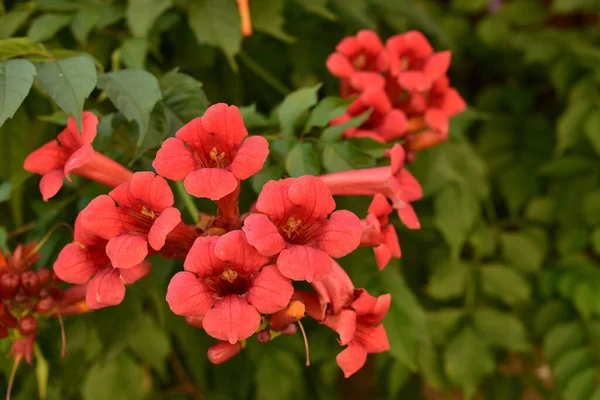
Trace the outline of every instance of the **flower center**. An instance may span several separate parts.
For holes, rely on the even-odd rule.
[[[400,59],[400,67],[402,71],[405,71],[409,69],[409,67],[410,61],[408,57],[404,57]]]
[[[353,61],[353,64],[356,69],[359,70],[363,69],[366,65],[367,60],[365,54],[360,53]]]
[[[213,162],[214,166],[217,168],[226,168],[229,164],[229,162],[226,157],[226,153],[224,152],[219,153],[216,147],[213,147],[209,154],[210,158]]]
[[[141,214],[145,216],[150,218],[153,222],[157,217],[157,214],[152,210],[147,209],[145,206],[143,208],[142,206]]]
[[[308,223],[294,217],[290,216],[286,221],[279,229],[282,235],[288,243],[297,244],[309,244],[313,238],[313,234],[319,229],[320,225],[319,223]]]
[[[217,297],[224,297],[228,295],[242,295],[246,294],[250,287],[254,278],[252,274],[243,274],[231,269],[227,268],[219,275],[205,278],[205,282],[214,292]]]

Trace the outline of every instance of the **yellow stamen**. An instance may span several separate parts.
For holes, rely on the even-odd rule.
[[[230,269],[226,269],[226,270],[222,272],[221,277],[223,279],[231,283],[232,283],[236,280],[238,275],[236,271]]]
[[[297,233],[297,228],[301,225],[302,221],[301,220],[297,220],[293,217],[289,217],[286,223],[281,229],[287,236],[289,239],[295,233]]]
[[[145,207],[143,207],[141,211],[142,214],[149,217],[153,220],[156,219],[156,215],[154,211],[152,210],[150,210]]]

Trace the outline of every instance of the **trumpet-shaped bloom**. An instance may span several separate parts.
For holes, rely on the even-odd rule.
[[[377,193],[374,197],[369,207],[367,217],[361,221],[363,228],[363,232],[361,238],[361,246],[368,246],[373,248],[377,265],[380,270],[386,267],[392,257],[397,258],[401,258],[401,250],[396,232],[392,224],[389,224],[389,216],[392,212],[393,208],[383,194]]]
[[[246,138],[248,134],[241,115],[237,107],[220,103],[209,107],[203,116],[194,119],[184,126],[176,133],[176,137],[167,139],[162,145],[152,165],[159,174],[169,179],[177,181],[183,180],[186,191],[194,196],[218,200],[235,191],[238,187],[240,180],[245,180],[260,170],[268,155],[268,143],[263,137],[253,136]]]
[[[56,139],[45,144],[28,155],[24,162],[24,170],[42,175],[39,185],[44,201],[54,196],[61,188],[65,177],[70,181],[70,174],[74,173],[110,187],[115,187],[131,178],[132,172],[120,164],[94,151],[91,144],[96,136],[97,117],[92,112],[84,112],[82,116],[82,133],[79,132],[74,117],[69,117],[67,127],[60,133]]]
[[[328,187],[333,195],[368,195],[373,196],[379,193],[390,199],[393,209],[396,209],[401,220],[409,229],[420,229],[420,224],[413,208],[410,203],[422,198],[422,189],[418,181],[404,168],[405,152],[401,145],[397,144],[391,149],[391,165],[386,167],[380,167],[354,170],[332,173],[320,176],[321,181]]]
[[[266,183],[258,197],[256,208],[258,212],[250,215],[245,219],[243,229],[247,236],[249,243],[257,249],[259,253],[265,256],[273,256],[278,255],[277,266],[283,275],[294,280],[305,280],[309,282],[321,280],[332,270],[332,257],[337,258],[347,255],[359,246],[361,230],[360,221],[357,216],[346,210],[335,211],[335,202],[327,186],[318,178],[311,176],[303,176],[299,178],[289,178]]]
[[[233,344],[240,340],[248,338],[258,329],[261,319],[260,314],[271,314],[283,309],[287,306],[293,292],[293,288],[290,280],[281,275],[275,265],[268,265],[268,258],[261,255],[247,241],[244,233],[238,229],[220,237],[208,236],[197,238],[184,263],[185,271],[177,273],[171,280],[167,294],[167,301],[172,311],[177,315],[190,316],[203,316],[202,327],[211,336]]]
[[[130,181],[120,185],[107,195],[101,195],[92,200],[82,212],[82,224],[86,230],[99,237],[107,240],[106,252],[114,268],[130,268],[140,264],[149,253],[148,247],[156,251],[160,250],[165,244],[167,236],[172,233],[189,232],[190,228],[182,223],[179,210],[173,207],[174,200],[172,192],[164,178],[157,176],[152,172],[139,172],[134,174]]]
[[[125,284],[133,283],[147,275],[150,271],[150,264],[144,261],[126,269],[114,268],[111,264],[111,259],[105,254],[108,241],[87,231],[82,223],[82,213],[77,218],[75,223],[74,242],[68,244],[61,250],[54,265],[54,270],[57,276],[63,281],[79,285],[87,284],[86,295],[86,302],[89,308],[96,309],[121,303],[125,295]]]

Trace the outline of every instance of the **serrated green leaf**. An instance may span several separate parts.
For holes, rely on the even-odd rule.
[[[551,364],[557,362],[561,355],[569,349],[571,349],[581,345],[584,343],[584,333],[583,328],[579,323],[573,322],[568,322],[557,325],[544,337],[543,346],[544,355]]]
[[[526,330],[522,322],[514,315],[489,308],[477,308],[474,313],[474,323],[475,329],[479,332],[486,342],[492,346],[497,346],[503,349],[516,352],[521,352],[529,350],[530,346],[528,342]]]
[[[429,295],[437,299],[444,300],[463,296],[465,290],[469,274],[469,265],[463,262],[448,260],[445,262],[434,265],[426,290]]]
[[[284,7],[284,0],[255,0],[250,2],[250,12],[253,28],[288,43],[293,43],[296,39],[283,30],[283,26],[285,22],[283,15]]]
[[[23,37],[18,38],[13,38],[2,40],[0,40],[0,60],[7,60],[13,58],[34,55],[41,55],[46,58],[52,57],[47,53],[45,48],[42,44],[38,44],[32,41],[31,39]]]
[[[28,7],[27,8],[23,7],[25,8],[14,9],[0,17],[0,39],[6,39],[14,35],[14,34],[27,20],[33,11],[33,9]]]
[[[129,0],[126,12],[127,23],[134,36],[141,37],[147,36],[150,30],[156,21],[166,10],[172,6],[172,0]]]
[[[82,396],[84,400],[111,400],[119,398],[126,398],[129,400],[136,400],[144,398],[145,394],[144,385],[144,373],[141,367],[134,362],[131,358],[123,353],[113,358],[95,364],[89,369],[82,387]]]
[[[480,270],[480,278],[483,292],[490,296],[497,298],[501,300],[508,305],[513,306],[527,301],[530,297],[531,291],[528,282],[518,273],[509,267],[498,264],[490,264],[483,266]]]
[[[95,66],[93,62],[89,57],[79,56],[53,61],[38,65],[38,73],[37,77],[42,87],[53,99],[62,110],[69,114],[74,116],[79,129],[81,130],[81,117],[85,100],[90,94],[96,85],[97,81],[97,76]]]
[[[322,85],[318,84],[312,87],[299,89],[286,96],[286,97],[281,104],[277,112],[283,135],[286,136],[292,136],[294,133],[294,127],[299,117],[316,104],[317,104],[318,98],[317,94]]]
[[[598,155],[600,155],[600,109],[596,107],[587,118],[585,122],[583,127],[584,133],[587,138]]]
[[[286,169],[291,177],[299,177],[305,175],[319,175],[319,162],[317,154],[314,147],[311,143],[303,142],[296,142],[288,154],[286,161]]]
[[[544,249],[530,237],[522,233],[505,233],[500,236],[500,240],[502,249],[502,253],[506,261],[526,272],[533,272],[539,270],[542,264],[544,257]]]
[[[27,37],[36,42],[42,42],[54,38],[59,31],[71,22],[72,16],[63,14],[44,14],[37,18],[36,18],[30,26],[27,33]]]
[[[332,119],[341,115],[345,110],[341,107],[347,102],[339,97],[327,96],[318,103],[311,112],[303,130],[304,133],[309,132],[314,127],[325,127]]]
[[[28,60],[9,60],[0,62],[0,126],[2,126],[7,119],[13,116],[31,89],[36,71],[34,66]]]
[[[462,331],[453,338],[444,351],[444,369],[449,379],[455,384],[463,388],[466,399],[471,399],[475,394],[480,383],[484,377],[492,373],[495,368],[495,362],[490,350],[483,340],[472,327],[465,327]]]
[[[433,311],[427,313],[428,328],[433,340],[436,345],[441,346],[447,342],[449,338],[453,335],[459,326],[459,323],[465,314],[465,310],[454,308],[446,308]]]
[[[127,69],[100,75],[98,79],[98,87],[106,92],[109,98],[121,113],[131,120],[132,119],[137,122],[139,130],[139,135],[137,141],[137,147],[141,146],[146,136],[151,113],[156,103],[162,97],[158,81],[153,75],[146,71],[142,70]]]
[[[369,155],[364,153],[355,145],[348,141],[343,141],[341,142],[329,142],[324,145],[321,157],[323,165],[328,172],[336,172],[362,168],[367,168],[375,166],[375,160]]]
[[[322,141],[329,142],[339,139],[343,132],[350,128],[355,127],[359,127],[362,123],[368,119],[372,112],[372,110],[370,109],[363,113],[358,116],[354,117],[347,121],[337,125],[329,127],[324,129],[320,137]]]
[[[240,28],[240,20],[239,13],[234,2],[226,1],[197,0],[190,4],[188,11],[188,22],[198,42],[203,43],[221,48],[227,57],[233,70],[237,72],[237,65],[233,57],[240,51],[242,38]]]
[[[193,119],[204,114],[210,104],[202,88],[202,83],[190,76],[180,72],[173,70],[161,77],[159,84],[163,94],[163,103],[167,109],[170,122],[170,134],[174,134],[179,128]]]

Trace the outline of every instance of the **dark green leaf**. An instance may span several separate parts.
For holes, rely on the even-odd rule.
[[[7,119],[12,117],[31,89],[36,71],[34,66],[28,60],[9,60],[0,62],[0,126],[2,126]]]
[[[468,264],[458,261],[449,261],[435,265],[428,284],[426,290],[429,295],[437,299],[444,300],[463,296],[469,278],[470,268]]]
[[[94,365],[89,370],[82,388],[82,396],[84,400],[111,400],[119,398],[126,398],[130,400],[142,399],[145,395],[144,384],[144,373],[141,367],[134,362],[131,358],[123,354],[114,358]]]
[[[301,379],[301,366],[297,359],[289,352],[282,350],[268,352],[261,356],[258,362],[255,378],[257,391],[256,398],[260,400],[283,399],[291,398],[292,393],[300,388],[295,384]]]
[[[129,0],[126,12],[126,16],[129,27],[134,36],[142,37],[146,36],[156,21],[163,13],[165,11],[172,6],[172,0]]]
[[[579,371],[589,367],[593,366],[594,362],[590,349],[586,347],[577,347],[579,348],[572,349],[561,355],[552,368],[553,375],[560,388],[564,387],[568,380]]]
[[[191,3],[188,12],[188,22],[198,42],[207,44],[221,48],[226,55],[233,70],[236,71],[237,67],[234,57],[240,50],[242,38],[240,28],[240,19],[239,14],[234,2],[226,1],[198,0]]]
[[[255,193],[260,193],[265,183],[271,180],[275,180],[279,179],[283,177],[285,173],[285,169],[281,166],[277,165],[273,165],[264,167],[256,174],[251,177],[251,181],[252,187]]]
[[[285,42],[292,43],[296,40],[282,29],[285,21],[283,16],[284,6],[284,0],[255,0],[250,2],[250,12],[253,28],[270,35]]]
[[[338,125],[332,126],[324,129],[321,135],[321,140],[327,142],[335,141],[349,128],[355,127],[359,127],[364,121],[368,119],[372,111],[373,110],[368,110],[356,117],[354,117],[347,121]]]
[[[534,198],[529,204],[526,211],[526,217],[530,220],[543,223],[552,223],[555,217],[556,203],[553,199],[546,197],[540,197],[538,198]]]
[[[591,367],[580,372],[568,382],[563,392],[563,399],[568,400],[590,400],[592,394],[598,386],[597,380],[598,374],[598,368]]]
[[[530,349],[525,328],[521,321],[513,315],[508,313],[502,312],[489,308],[477,308],[474,314],[474,321],[475,329],[479,332],[486,342],[492,346],[496,346],[510,351],[521,352],[526,351]]]
[[[316,104],[318,100],[317,94],[322,85],[318,84],[312,87],[299,89],[293,92],[286,97],[279,107],[278,112],[278,117],[281,126],[282,132],[284,136],[292,136],[294,133],[294,127],[299,117]]]
[[[600,190],[586,193],[583,204],[583,209],[585,220],[588,225],[594,225],[600,223]]]
[[[584,343],[584,334],[582,326],[578,323],[572,322],[558,324],[545,336],[543,344],[543,350],[545,356],[552,365],[560,358],[560,356],[569,349],[575,348]]]
[[[509,267],[496,264],[490,264],[480,268],[480,277],[483,292],[490,296],[498,298],[508,305],[516,305],[527,301],[530,296],[530,288],[528,282],[518,273]]]
[[[544,249],[530,237],[522,233],[506,233],[499,236],[503,255],[505,260],[515,266],[526,272],[533,272],[539,270],[544,258]]]
[[[72,16],[64,14],[43,14],[43,15],[35,19],[28,29],[27,36],[32,40],[36,42],[42,42],[53,38],[61,29],[65,27],[71,22]]]
[[[324,145],[321,157],[323,165],[328,172],[336,172],[362,168],[367,168],[375,166],[375,160],[369,155],[364,153],[355,145],[348,141],[343,141],[341,142],[329,142]]]
[[[298,3],[308,11],[327,19],[332,20],[336,20],[338,17],[327,8],[327,0],[297,0]]]
[[[587,118],[584,125],[583,129],[585,135],[592,145],[597,154],[600,155],[600,108],[596,108]]]
[[[596,254],[600,255],[600,227],[599,227],[594,230],[592,234],[591,239],[592,246]]]
[[[154,319],[145,313],[141,320],[137,334],[131,338],[130,346],[134,354],[140,359],[148,364],[153,369],[163,377],[167,376],[166,362],[170,349],[170,343],[169,338],[164,329],[159,326]]]
[[[288,154],[286,161],[286,169],[291,177],[298,177],[304,175],[319,175],[319,162],[318,157],[313,145],[311,143],[303,142],[297,142]]]
[[[88,6],[81,9],[80,11],[76,13],[71,23],[70,27],[74,37],[79,43],[85,46],[87,43],[89,36],[94,29],[100,18],[100,14],[97,7]]]
[[[16,8],[5,14],[0,17],[0,40],[8,38],[14,35],[14,34],[27,20],[31,14],[33,9],[29,7],[26,8],[24,7],[17,9]]]
[[[252,105],[239,108],[241,114],[243,118],[245,126],[249,129],[258,128],[263,128],[269,126],[271,123],[271,121],[256,110],[256,105],[252,103]]]
[[[147,133],[143,141],[139,146],[136,153],[131,162],[132,163],[138,159],[147,151],[151,149],[158,148],[164,140],[167,135],[169,127],[168,124],[167,111],[164,105],[160,102],[158,102],[153,109],[151,114]]]
[[[344,110],[341,106],[346,102],[339,97],[327,96],[318,103],[311,112],[309,117],[305,125],[304,130],[305,133],[310,131],[314,127],[326,127],[330,120],[343,114]]]
[[[123,41],[121,47],[121,57],[125,65],[131,68],[144,68],[145,63],[148,50],[148,39],[145,37],[138,37],[134,38],[129,38]]]
[[[74,116],[81,131],[81,117],[85,100],[90,94],[96,85],[97,81],[97,76],[95,66],[93,62],[89,57],[79,56],[53,61],[38,65],[38,79],[42,87],[65,112]]]
[[[104,74],[100,75],[98,81],[98,87],[106,92],[109,98],[117,108],[120,111],[129,119],[133,119],[137,122],[139,129],[139,134],[137,142],[138,147],[142,145],[148,131],[148,127],[151,113],[156,103],[161,97],[161,93],[157,79],[153,75],[146,71],[140,70],[128,69]]]
[[[163,95],[163,102],[167,109],[172,123],[170,134],[174,134],[176,130],[193,119],[202,115],[206,110],[210,104],[202,88],[202,83],[186,74],[173,70],[161,77],[159,82]]]
[[[558,152],[563,152],[572,147],[581,139],[583,134],[584,124],[594,104],[583,99],[570,105],[559,118],[557,128],[557,144],[556,148]]]
[[[593,11],[597,7],[597,3],[593,0],[554,0],[552,3],[552,11],[559,13],[565,13],[563,14],[571,13],[579,11]]]
[[[434,343],[439,346],[444,345],[455,332],[459,326],[459,323],[465,314],[464,309],[450,308],[445,308],[436,311],[428,312],[427,315],[428,328]]]

